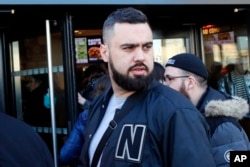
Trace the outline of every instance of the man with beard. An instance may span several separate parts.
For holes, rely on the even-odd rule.
[[[90,107],[88,120],[85,135],[84,145],[80,157],[79,166],[90,167],[88,166],[113,167],[129,166],[160,167],[166,166],[171,167],[178,167],[182,166],[191,167],[211,167],[215,166],[211,152],[211,148],[208,139],[208,127],[204,118],[187,99],[174,90],[167,87],[153,79],[152,72],[154,67],[153,54],[153,34],[148,22],[147,17],[140,11],[130,7],[117,10],[110,14],[104,23],[103,28],[103,43],[100,47],[100,51],[103,59],[107,63],[112,86],[111,88],[104,92],[97,98],[93,102]]]
[[[206,117],[207,121],[210,126],[211,130],[211,137],[210,141],[216,166],[230,166],[229,155],[230,151],[235,150],[250,150],[249,141],[247,136],[245,132],[238,122],[238,120],[243,118],[248,112],[248,105],[246,100],[238,97],[232,97],[228,95],[213,89],[207,85],[207,81],[208,75],[206,68],[201,59],[197,56],[193,54],[186,53],[182,53],[175,56],[169,59],[165,67],[165,84],[170,87],[178,91],[190,100],[202,114]]]

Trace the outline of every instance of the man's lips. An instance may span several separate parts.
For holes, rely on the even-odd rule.
[[[135,75],[144,75],[146,71],[146,68],[143,66],[137,66],[133,68],[132,67],[131,72]]]
[[[143,66],[137,66],[133,68],[132,67],[132,71],[137,70],[145,70],[145,67]]]

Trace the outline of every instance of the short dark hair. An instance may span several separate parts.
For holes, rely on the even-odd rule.
[[[127,7],[127,8],[118,9],[110,14],[105,21],[103,25],[103,39],[104,43],[107,43],[110,35],[110,30],[112,30],[116,22],[117,23],[128,23],[132,24],[143,23],[148,23],[148,19],[146,15],[141,11],[131,7]]]
[[[155,61],[154,64],[154,68],[152,73],[153,73],[154,80],[155,79],[158,81],[164,81],[165,79],[164,75],[165,71],[165,69],[163,65],[158,62]]]

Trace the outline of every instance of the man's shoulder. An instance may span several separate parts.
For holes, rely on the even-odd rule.
[[[12,127],[10,126],[15,126],[19,128],[24,128],[22,127],[26,128],[30,128],[29,125],[22,121],[18,119],[4,113],[0,113],[0,122],[1,122],[0,124],[4,124],[6,126],[4,127],[8,126]]]
[[[179,96],[179,95],[183,96],[175,90],[169,87],[157,82],[154,82],[151,86],[149,90],[149,93],[157,93],[157,94],[165,96],[169,96],[171,93],[171,95],[175,95]]]
[[[232,97],[231,95],[226,93],[219,90],[214,89],[211,87],[208,88],[208,92],[207,96],[210,98],[206,100],[210,100],[208,101],[213,100],[219,99],[222,100],[228,99],[231,99]]]
[[[153,100],[158,102],[161,105],[158,107],[165,107],[172,108],[170,107],[177,108],[185,108],[196,109],[189,99],[177,91],[167,86],[163,85],[159,83],[160,84],[158,84],[151,88],[149,92],[150,96],[148,96],[149,100]]]
[[[20,139],[20,142],[23,138],[27,138],[28,140],[26,141],[36,140],[40,142],[41,140],[39,136],[31,126],[23,121],[8,115],[4,113],[1,113],[0,116],[0,131],[2,138],[8,138],[10,137],[17,138],[17,143]]]

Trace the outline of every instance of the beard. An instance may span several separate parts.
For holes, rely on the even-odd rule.
[[[184,82],[182,80],[182,83],[180,89],[178,91],[190,100],[190,97],[187,92],[186,89]]]
[[[125,90],[130,91],[142,91],[148,89],[149,86],[153,79],[153,76],[152,71],[146,76],[136,76],[133,78],[128,75],[124,75],[120,73],[116,70],[112,61],[112,59],[110,59],[110,68],[112,72],[113,78],[113,79],[117,84],[118,85]],[[148,71],[148,67],[144,64],[142,63],[138,63],[131,67],[130,67],[128,71],[135,67],[140,66],[144,66],[147,71]]]

